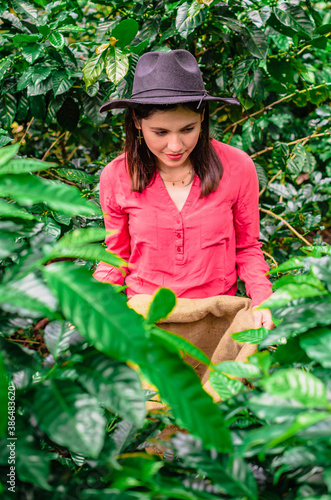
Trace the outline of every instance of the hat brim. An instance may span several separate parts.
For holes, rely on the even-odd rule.
[[[177,104],[189,102],[194,102],[217,101],[224,102],[228,104],[236,105],[240,105],[240,102],[235,98],[224,98],[209,96],[167,96],[165,97],[155,97],[136,99],[116,99],[112,101],[108,102],[101,106],[99,112],[101,113],[110,110],[120,108],[127,108],[132,107],[133,109],[136,105],[143,104],[151,104],[158,105],[173,104]]]

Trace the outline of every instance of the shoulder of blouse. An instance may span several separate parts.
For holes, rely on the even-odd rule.
[[[112,185],[117,184],[117,181],[122,181],[120,182],[126,181],[130,183],[129,175],[127,171],[126,161],[125,157],[125,153],[123,153],[107,164],[102,171],[100,177],[100,184],[107,184],[111,183]]]

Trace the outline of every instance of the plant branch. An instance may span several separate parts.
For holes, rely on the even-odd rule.
[[[278,263],[272,255],[267,252],[263,250],[262,249],[263,254],[267,256],[268,258],[272,260],[272,262],[276,265],[274,266],[278,267]]]
[[[285,101],[298,94],[308,92],[308,91],[317,89],[326,85],[325,83],[324,83],[317,86],[310,87],[306,89],[301,90],[301,91],[290,94],[278,100],[251,114],[228,126],[223,132],[225,133],[233,127],[245,121],[250,118],[267,110],[284,101]]]
[[[312,246],[312,244],[307,240],[299,233],[282,217],[270,211],[271,210],[264,209],[260,207],[260,211],[269,215],[279,220],[284,224],[301,240],[308,246]]]
[[[320,136],[330,135],[331,133],[330,131],[326,131],[328,132],[320,133],[318,134],[314,133],[311,135],[292,141],[286,144],[291,145],[296,144],[301,142],[305,143],[309,140],[316,137],[322,137]],[[252,159],[263,154],[268,151],[272,150],[273,148],[273,146],[266,148],[250,156]]]
[[[44,161],[49,154],[51,150],[55,145],[66,133],[67,132],[63,132],[51,145],[45,153],[43,157],[42,156],[42,161]]]
[[[269,186],[282,172],[281,168],[270,180],[266,186],[262,188],[260,192],[259,191],[259,196],[261,196]]]
[[[19,143],[21,145],[25,139],[26,136],[32,123],[34,119],[34,118],[33,116],[29,123],[28,121],[27,127]]]

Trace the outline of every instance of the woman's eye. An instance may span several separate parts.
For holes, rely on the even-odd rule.
[[[185,129],[184,128],[184,132],[189,132],[193,130],[193,127]]]
[[[165,135],[167,133],[164,131],[160,131],[162,132],[156,132],[155,131],[156,135],[161,136]]]

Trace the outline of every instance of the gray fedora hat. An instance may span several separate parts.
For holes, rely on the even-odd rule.
[[[157,105],[168,104],[177,104],[181,103],[199,101],[198,108],[203,101],[221,101],[230,104],[241,104],[238,100],[234,98],[211,97],[205,89],[200,70],[195,57],[188,51],[179,49],[168,52],[150,52],[146,53],[139,58],[136,68],[133,84],[132,94],[130,99],[118,99],[108,102],[101,106],[100,111],[101,112],[117,108],[122,108],[133,107],[138,104],[153,104]]]

